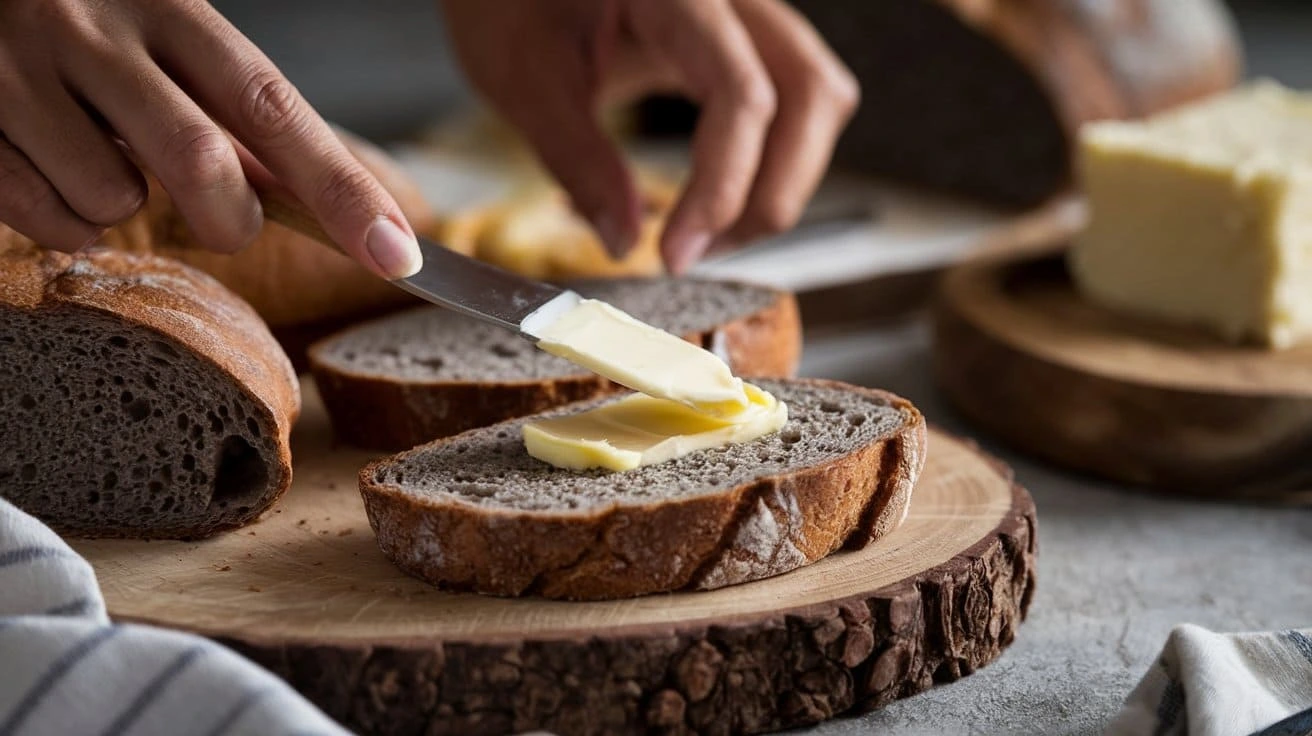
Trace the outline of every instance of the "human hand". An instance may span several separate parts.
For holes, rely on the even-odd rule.
[[[469,78],[496,109],[523,132],[543,162],[570,195],[578,212],[591,221],[612,254],[621,255],[635,243],[640,225],[639,198],[619,150],[598,126],[598,106],[650,92],[680,92],[699,103],[702,109],[692,146],[692,172],[662,236],[661,247],[668,269],[677,273],[685,270],[707,251],[793,227],[827,168],[834,143],[858,104],[859,88],[854,78],[804,18],[780,0],[558,0],[526,3],[521,0],[442,0],[455,47]]]
[[[203,246],[228,253],[249,246],[261,228],[262,211],[250,180],[285,187],[313,211],[331,237],[360,262],[388,279],[408,275],[418,268],[420,257],[413,232],[395,201],[345,147],[272,62],[203,0],[6,0],[0,3],[0,221],[43,245],[72,252],[97,240],[105,229],[128,218],[142,206],[147,190],[137,160],[158,178]]]

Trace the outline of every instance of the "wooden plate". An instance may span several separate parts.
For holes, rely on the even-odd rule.
[[[1010,643],[1031,599],[1034,571],[1034,507],[1028,493],[1013,484],[1008,470],[964,442],[933,432],[927,466],[903,527],[860,552],[843,553],[779,578],[713,591],[588,604],[444,594],[400,573],[378,552],[356,488],[356,473],[370,455],[334,445],[317,393],[307,384],[305,413],[294,434],[295,483],[283,501],[260,521],[245,529],[199,543],[98,540],[74,544],[94,565],[113,617],[199,632],[228,644],[278,673],[339,721],[360,732],[396,734],[497,733],[544,728],[560,734],[703,729],[759,732],[814,722],[857,708],[870,708],[962,676],[991,661]]]
[[[944,279],[937,305],[934,368],[940,387],[966,416],[1017,447],[1057,463],[1119,481],[1180,493],[1289,502],[1312,502],[1312,345],[1279,352],[1227,344],[1204,332],[1119,315],[1086,303],[1076,292],[1059,255],[1036,259],[980,262],[957,268]]]

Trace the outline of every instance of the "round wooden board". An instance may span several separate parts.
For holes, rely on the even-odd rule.
[[[96,569],[112,617],[199,632],[230,645],[283,677],[340,722],[364,734],[500,733],[541,728],[563,735],[647,730],[659,732],[758,732],[812,723],[852,709],[867,709],[962,676],[994,659],[1011,640],[1031,598],[1034,575],[1034,506],[1027,492],[1013,484],[1009,470],[958,439],[932,432],[927,465],[902,527],[861,551],[843,553],[778,578],[715,591],[582,603],[441,593],[399,572],[378,552],[357,491],[355,475],[370,455],[334,445],[317,393],[307,383],[305,412],[293,435],[296,481],[282,502],[256,524],[200,543],[91,540],[74,543]]]
[[[1062,465],[1123,482],[1191,495],[1302,503],[1312,502],[1312,345],[1277,351],[1226,344],[1205,332],[1120,315],[1087,303],[1077,294],[1060,255],[1039,258],[983,261],[956,268],[944,278],[935,312],[934,371],[939,385],[965,416],[1019,448]]]

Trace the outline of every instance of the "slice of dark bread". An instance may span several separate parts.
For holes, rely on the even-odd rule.
[[[289,430],[299,410],[299,388],[287,358],[252,309],[210,277],[169,259],[101,251],[75,257],[17,246],[0,252],[0,415],[5,428],[0,444],[0,494],[66,535],[98,537],[197,538],[252,521],[286,490],[291,480]]]
[[[371,464],[360,473],[360,486],[368,516],[383,553],[405,572],[447,589],[508,596],[529,595],[571,599],[606,599],[677,590],[711,589],[781,574],[823,558],[841,547],[858,548],[900,525],[925,458],[926,429],[922,416],[909,402],[885,392],[825,380],[753,380],[789,405],[789,420],[780,432],[743,444],[697,452],[669,462],[619,473],[561,470],[530,457],[523,447],[521,418],[447,438]],[[548,414],[576,411],[600,403],[595,401],[558,409]]]
[[[455,433],[610,393],[617,386],[567,361],[547,354],[506,331],[444,309],[423,306],[359,325],[314,344],[309,351],[311,368],[338,436],[353,445],[394,452]],[[607,301],[638,318],[719,353],[738,375],[789,376],[795,372],[800,353],[801,331],[795,299],[787,293],[763,287],[720,281],[660,278],[581,282],[570,285],[582,294]]]

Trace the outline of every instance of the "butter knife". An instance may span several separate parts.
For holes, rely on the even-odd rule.
[[[575,292],[522,277],[511,272],[450,250],[421,236],[418,242],[423,261],[421,269],[412,276],[390,281],[393,285],[430,302],[506,329],[536,343],[543,330],[559,316],[577,305],[581,297]],[[256,185],[256,191],[267,218],[341,252],[306,206],[287,194]]]

